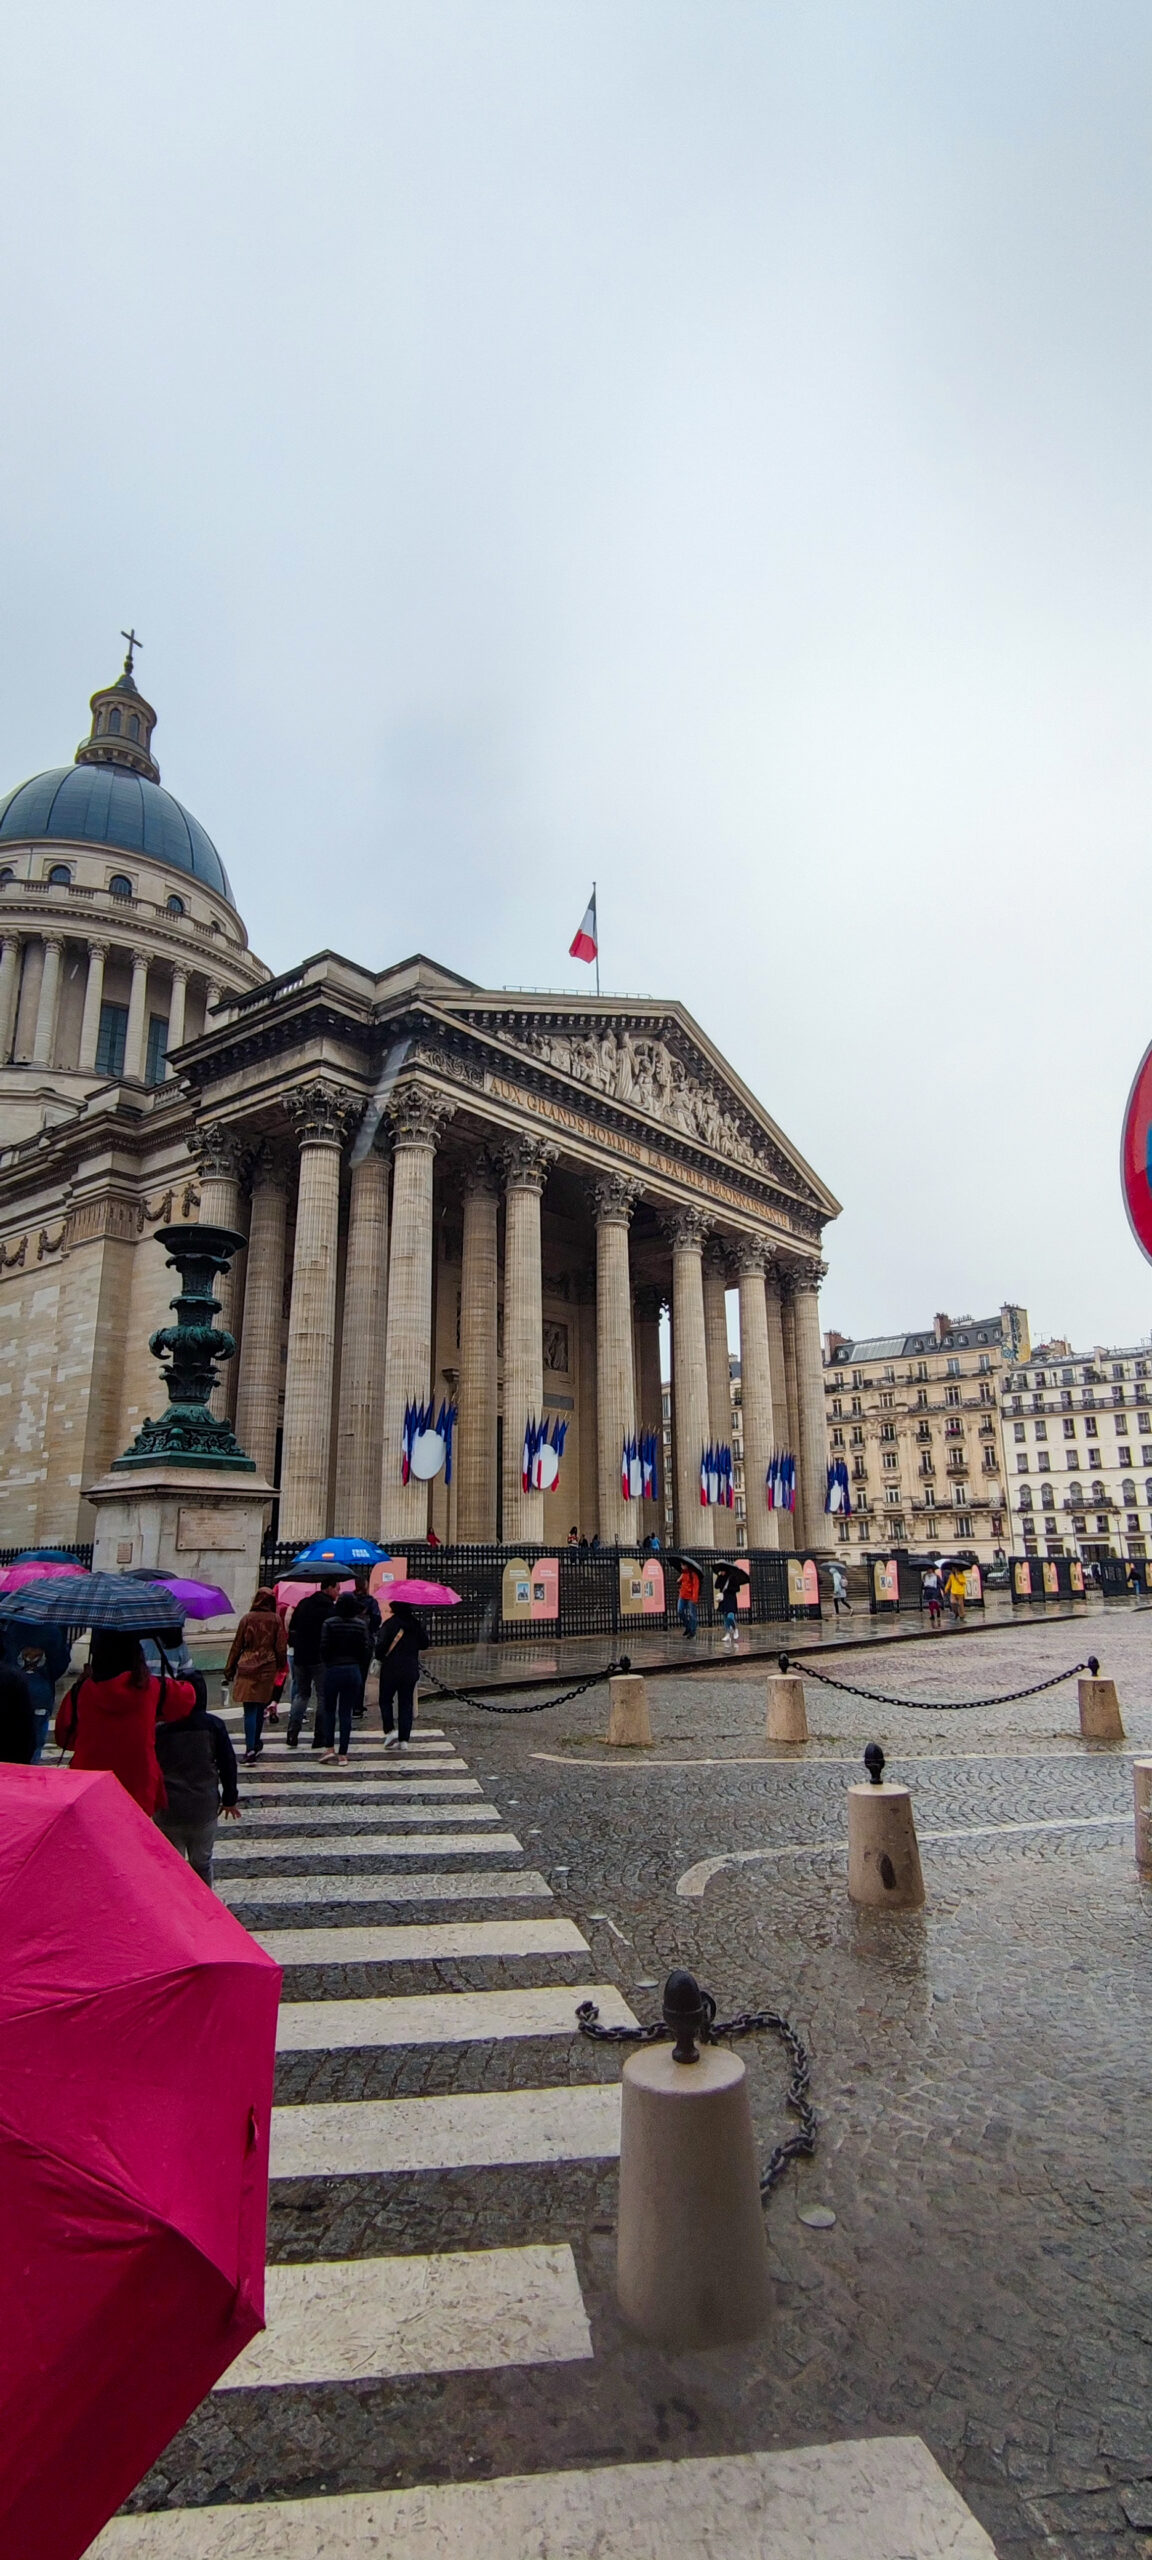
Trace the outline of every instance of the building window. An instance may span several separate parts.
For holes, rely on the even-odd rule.
[[[961,1374],[961,1365],[959,1359],[949,1357],[946,1364],[946,1375],[950,1378],[958,1378]]]
[[[832,1445],[836,1448],[843,1448],[845,1444],[843,1430],[837,1427],[832,1430]]]
[[[893,1442],[896,1437],[895,1425],[891,1423],[883,1423],[880,1428],[880,1439],[885,1442]]]
[[[1090,1416],[1086,1418],[1085,1427],[1086,1435],[1091,1438],[1098,1438],[1099,1426],[1094,1416]]]
[[[1042,1421],[1036,1421],[1034,1425],[1034,1431],[1037,1441],[1041,1441],[1046,1440],[1047,1435],[1046,1422]]]
[[[1051,1460],[1048,1452],[1042,1450],[1037,1453],[1038,1471],[1043,1472],[1049,1471],[1051,1466]]]
[[[1018,1451],[1016,1461],[1018,1473],[1027,1473],[1029,1468],[1029,1460],[1026,1451]]]
[[[1045,1509],[1055,1509],[1055,1495],[1052,1487],[1048,1485],[1042,1489],[1042,1504]]]
[[[166,1076],[168,1018],[154,1014],[149,1017],[146,1063],[146,1082],[153,1086],[163,1084]]]
[[[110,734],[119,735],[121,731],[121,713],[118,707],[113,707],[108,714],[107,727]]]
[[[888,1384],[894,1384],[895,1380],[895,1370],[891,1367],[884,1367],[882,1374],[884,1382]]]
[[[850,1435],[850,1442],[853,1447],[863,1446],[864,1434],[861,1426],[853,1426]],[[1152,1464],[1152,1455],[1147,1463]]]
[[[1102,1516],[1098,1515],[1096,1519],[1096,1530],[1098,1535],[1107,1535],[1109,1528],[1109,1522],[1106,1514]]]
[[[986,1383],[980,1386],[979,1395],[980,1402],[985,1405],[991,1405],[993,1401],[993,1392],[991,1386]]]
[[[1094,1479],[1091,1489],[1091,1498],[1099,1504],[1105,1500],[1105,1489],[1102,1482]]]
[[[1072,1469],[1076,1468],[1078,1464],[1078,1453],[1074,1446],[1070,1446],[1066,1451],[1066,1459],[1068,1467]]]
[[[1130,1478],[1126,1478],[1122,1481],[1121,1490],[1121,1500],[1127,1505],[1133,1505],[1137,1499],[1136,1487],[1134,1481]]]
[[[48,871],[47,876],[49,885],[70,886],[72,879],[72,872],[70,866],[62,863],[52,864]]]
[[[140,723],[138,714],[133,713],[129,715],[128,732],[131,739],[138,742],[140,735]]]
[[[1127,1516],[1127,1528],[1130,1533],[1139,1531],[1140,1522],[1138,1513],[1129,1513]]]
[[[11,881],[15,876],[14,870],[11,865],[4,865],[0,870],[0,885],[4,885]]]
[[[880,1403],[881,1409],[890,1410],[894,1409],[894,1394],[885,1392],[880,1395]]]
[[[901,1499],[900,1491],[898,1487],[889,1486],[885,1490],[885,1502],[890,1506],[899,1506]]]
[[[1078,1482],[1074,1482],[1068,1488],[1068,1498],[1074,1505],[1083,1500],[1082,1488]]]
[[[1065,1419],[1063,1423],[1063,1433],[1066,1438],[1074,1438],[1076,1430],[1075,1419]]]
[[[1120,1445],[1117,1451],[1117,1463],[1122,1466],[1132,1466],[1132,1452],[1130,1446]]]
[[[118,874],[111,877],[108,884],[110,893],[121,898],[131,898],[134,893],[132,880],[126,875]]]
[[[862,1414],[862,1403],[861,1398],[857,1395],[853,1395],[851,1403],[851,1411],[854,1416]]]
[[[1031,1511],[1033,1498],[1030,1487],[1026,1486],[1021,1489],[1019,1496],[1019,1507],[1022,1512]]]
[[[885,1449],[882,1454],[882,1463],[884,1468],[888,1470],[894,1470],[898,1463],[898,1451]]]
[[[96,1074],[117,1078],[123,1073],[128,1019],[128,1007],[103,1001],[101,1006],[95,1063]]]
[[[971,1538],[973,1534],[973,1525],[970,1517],[961,1516],[956,1520],[957,1532],[960,1537]]]
[[[174,893],[167,898],[166,905],[167,912],[172,916],[182,916],[186,913],[185,902],[178,894]]]
[[[1023,1443],[1026,1436],[1026,1426],[1021,1422],[1016,1422],[1013,1427],[1015,1441],[1019,1443]]]
[[[852,1380],[852,1384],[855,1389],[860,1389],[864,1383],[863,1372],[857,1369],[853,1371]]]
[[[918,1361],[916,1365],[916,1378],[919,1380],[927,1380],[929,1373],[928,1366],[925,1361]]]
[[[917,1392],[916,1403],[916,1410],[927,1410],[929,1401],[927,1392],[924,1389]]]

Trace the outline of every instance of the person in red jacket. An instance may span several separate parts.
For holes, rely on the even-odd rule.
[[[117,1632],[93,1630],[89,1670],[64,1698],[56,1718],[55,1737],[61,1750],[71,1749],[73,1769],[111,1770],[149,1818],[168,1800],[153,1741],[157,1719],[167,1722],[187,1718],[198,1703],[192,1683],[175,1678],[160,1679],[149,1673],[138,1637]]]

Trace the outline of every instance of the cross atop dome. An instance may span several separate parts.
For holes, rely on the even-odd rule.
[[[111,765],[158,783],[160,778],[159,768],[151,753],[151,739],[157,715],[140,693],[133,674],[134,653],[143,645],[132,627],[120,634],[129,643],[121,675],[112,685],[98,690],[90,699],[92,725],[88,738],[79,745],[74,759],[77,764]],[[124,708],[124,695],[130,696],[131,708]]]

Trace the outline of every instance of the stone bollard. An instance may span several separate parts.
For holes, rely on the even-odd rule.
[[[609,1681],[610,1710],[607,1740],[610,1745],[624,1747],[651,1746],[653,1741],[647,1700],[645,1679],[640,1674],[614,1674]]]
[[[809,1738],[803,1678],[793,1672],[768,1675],[766,1737],[770,1742],[805,1743]]]
[[[718,2346],[752,2338],[766,2323],[772,2306],[767,2244],[745,2069],[739,2057],[715,2045],[695,2050],[695,2033],[705,2013],[693,1976],[675,1972],[665,1988],[665,2019],[677,2028],[677,2044],[646,2047],[629,2057],[623,2071],[617,2269],[618,2299],[623,2318],[649,2342],[674,2350]]]
[[[1135,1829],[1135,1857],[1138,1868],[1152,1874],[1152,1759],[1144,1758],[1133,1761]]]
[[[1078,1694],[1080,1730],[1083,1738],[1109,1741],[1126,1739],[1119,1707],[1115,1681],[1099,1677],[1099,1663],[1095,1657],[1089,1657],[1089,1677],[1079,1677]]]
[[[848,1789],[848,1889],[850,1898],[860,1906],[893,1910],[921,1908],[926,1900],[909,1788],[882,1780],[884,1754],[874,1743],[864,1753],[871,1780]]]

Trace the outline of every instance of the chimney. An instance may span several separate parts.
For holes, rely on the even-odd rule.
[[[846,1345],[850,1339],[837,1331],[832,1330],[825,1333],[823,1338],[824,1348],[824,1358],[826,1366],[832,1361],[835,1353],[839,1348]]]
[[[942,1344],[946,1336],[952,1329],[952,1321],[947,1313],[939,1312],[934,1316],[934,1333],[938,1345]]]

